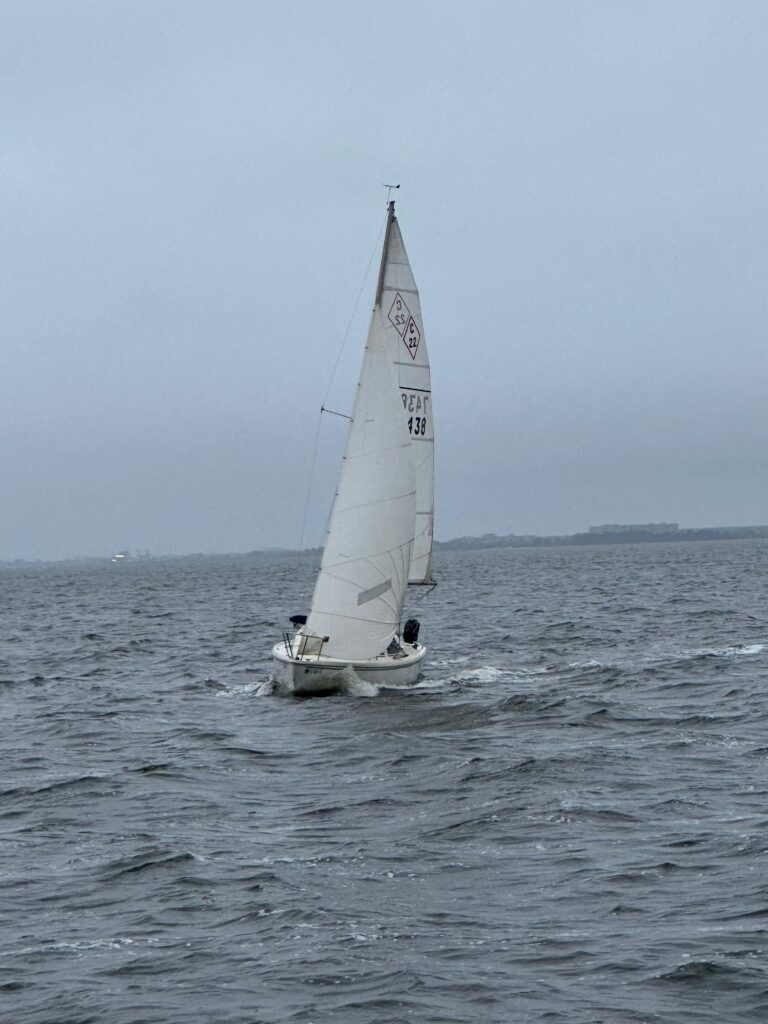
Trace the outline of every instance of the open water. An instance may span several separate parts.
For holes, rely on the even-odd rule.
[[[440,586],[418,609],[432,657],[419,686],[378,692],[352,682],[337,696],[301,701],[273,692],[268,653],[289,614],[307,608],[294,564],[197,561],[19,569],[0,572],[0,1019],[15,1024],[258,1024],[268,1022],[361,1024],[513,1022],[692,1022],[768,1021],[768,543],[756,541],[453,553],[439,558]]]

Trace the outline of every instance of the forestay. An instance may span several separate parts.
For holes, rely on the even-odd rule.
[[[330,657],[365,660],[382,654],[397,631],[406,589],[413,542],[416,501],[410,439],[405,422],[380,307],[374,308],[337,492],[330,519],[328,535],[306,625],[300,632],[308,637],[302,646],[308,654],[314,645],[313,637],[327,637],[321,652]]]
[[[418,291],[394,211],[394,203],[390,203],[389,212],[376,300],[381,309],[387,342],[398,380],[402,414],[410,437],[416,485],[416,514],[414,543],[409,574],[409,583],[432,583],[431,567],[434,511],[434,440],[430,369]]]

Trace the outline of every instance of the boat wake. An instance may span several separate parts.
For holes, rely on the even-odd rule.
[[[325,674],[313,683],[303,683],[301,690],[296,690],[291,682],[272,678],[259,689],[257,696],[272,695],[297,699],[308,699],[318,697],[345,695],[355,697],[377,697],[381,689],[377,685],[359,677],[350,665],[339,672]]]

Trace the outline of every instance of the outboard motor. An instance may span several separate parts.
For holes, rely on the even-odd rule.
[[[297,614],[292,616],[291,616],[289,621],[296,627],[306,624],[307,618],[307,614]]]
[[[418,620],[411,618],[406,621],[403,629],[402,638],[405,643],[412,645],[416,643],[418,639],[420,624]]]

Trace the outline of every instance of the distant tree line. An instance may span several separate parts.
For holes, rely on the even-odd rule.
[[[558,546],[680,542],[688,541],[729,540],[757,538],[762,539],[768,538],[768,526],[746,526],[739,527],[678,528],[666,533],[655,530],[629,530],[619,533],[582,532],[570,535],[550,536],[528,535],[507,535],[485,534],[479,537],[462,537],[443,542],[436,541],[434,547],[441,550],[464,550],[507,547],[545,547]]]

